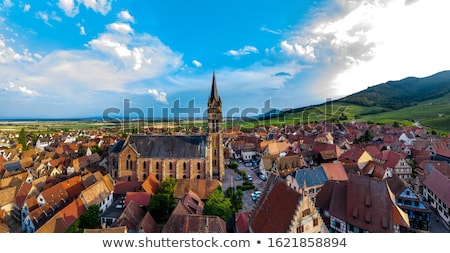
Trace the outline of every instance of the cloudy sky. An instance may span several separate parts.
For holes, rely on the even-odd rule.
[[[335,99],[383,82],[402,79],[409,76],[424,77],[450,68],[450,38],[448,32],[450,0],[246,0],[215,1],[211,0],[188,1],[178,0],[171,1],[53,0],[42,1],[4,0],[0,5],[0,119],[17,118],[66,118],[100,116],[107,112],[111,116],[133,113],[140,110],[146,114],[150,109],[156,117],[177,104],[186,108],[190,102],[204,112],[214,70],[225,113],[231,111],[237,116],[245,110],[260,113],[268,106],[279,109],[292,108],[322,103],[328,98]]]

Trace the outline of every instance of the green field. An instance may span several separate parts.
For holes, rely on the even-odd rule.
[[[397,123],[400,125],[412,125],[416,121],[429,130],[434,130],[440,133],[445,134],[450,133],[450,93],[448,95],[435,99],[425,101],[412,106],[397,110],[380,107],[369,107],[342,102],[337,101],[315,106],[300,108],[293,112],[282,115],[264,119],[225,119],[223,128],[230,128],[238,124],[242,130],[249,131],[258,126],[279,126],[305,124],[313,122],[330,121],[334,123],[341,123],[351,121],[359,121],[380,124],[390,124]],[[98,120],[86,121],[0,121],[0,131],[5,131],[18,132],[22,128],[29,132],[50,133],[54,133],[60,131],[70,131],[94,129],[109,132],[140,132],[145,128],[176,129],[189,129],[195,127],[202,129],[208,126],[204,120],[193,120],[177,122],[157,122],[131,121],[125,124],[114,122],[109,122]]]

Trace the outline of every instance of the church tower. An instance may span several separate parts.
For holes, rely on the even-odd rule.
[[[223,180],[225,171],[224,162],[223,142],[222,127],[222,103],[220,98],[218,94],[216,80],[215,76],[215,72],[213,72],[213,77],[212,82],[211,93],[208,100],[208,160],[210,171],[210,175],[212,179]]]

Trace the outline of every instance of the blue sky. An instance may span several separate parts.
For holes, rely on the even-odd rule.
[[[238,116],[246,110],[254,114],[263,113],[265,105],[270,101],[270,107],[280,109],[293,108],[321,103],[328,98],[335,99],[364,89],[372,85],[411,76],[422,77],[450,69],[450,38],[447,34],[449,20],[450,0],[374,0],[348,1],[337,0],[221,1],[206,0],[190,1],[155,1],[67,0],[25,1],[3,0],[0,4],[0,119],[15,118],[66,118],[100,116],[115,107],[110,117],[128,113],[126,106],[146,112],[151,108],[157,117],[166,108],[172,108],[177,101],[185,108],[192,99],[201,112],[205,110],[214,69],[225,115],[232,110]]]

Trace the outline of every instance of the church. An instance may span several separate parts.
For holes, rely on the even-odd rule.
[[[123,145],[118,158],[118,167],[117,180],[126,181],[144,181],[149,175],[153,175],[160,181],[170,177],[177,179],[215,179],[221,181],[223,180],[225,171],[224,163],[222,125],[222,103],[217,88],[215,73],[214,71],[212,80],[211,93],[208,100],[208,132],[204,135],[154,135],[134,134],[129,136]]]

